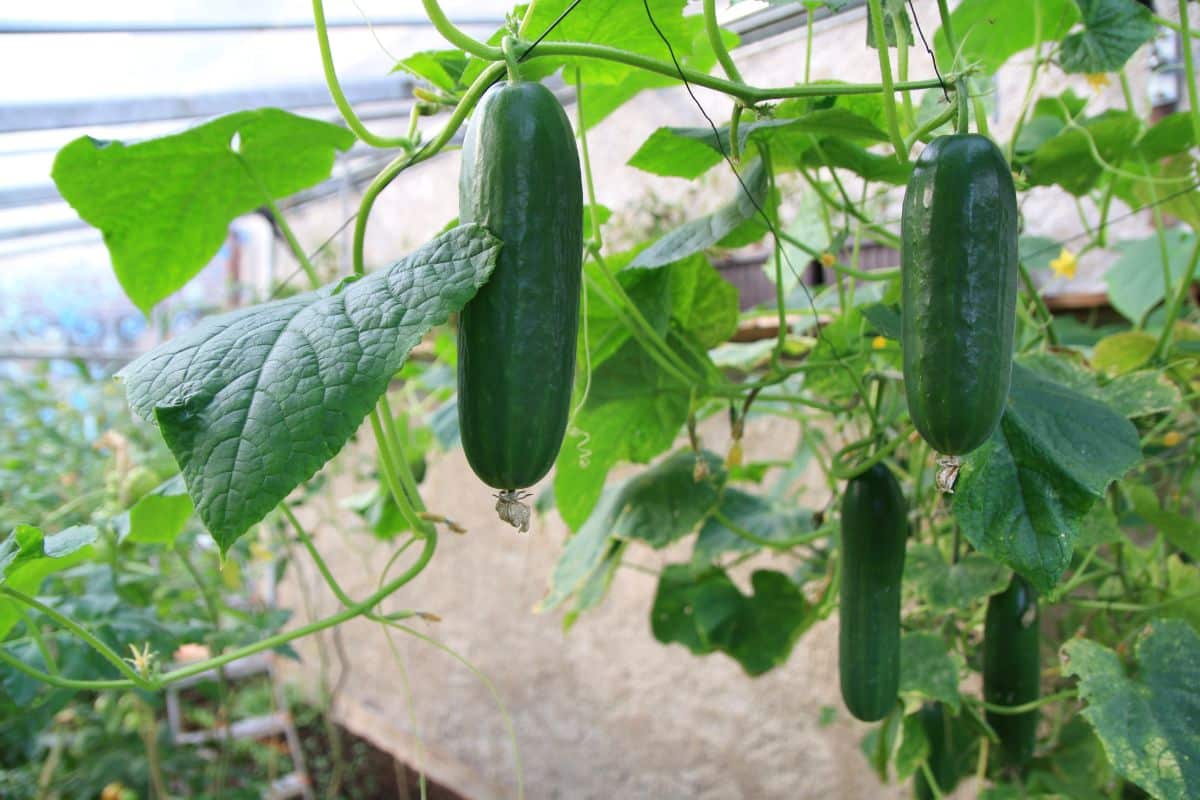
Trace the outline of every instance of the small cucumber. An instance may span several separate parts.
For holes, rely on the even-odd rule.
[[[896,705],[899,686],[900,616],[901,582],[903,572],[907,534],[907,506],[900,486],[886,467],[877,463],[847,484],[841,507],[842,516],[839,651],[840,682],[843,699],[851,714],[863,721],[878,721]]]
[[[984,698],[988,703],[1007,706],[1023,705],[1038,699],[1040,686],[1040,667],[1038,609],[1035,591],[1025,579],[1015,574],[1006,590],[991,597],[987,605],[982,657]],[[1002,760],[1009,765],[1022,769],[1032,755],[1036,739],[1038,712],[1034,710],[1020,714],[1002,714],[989,711],[985,717],[1000,739]]]

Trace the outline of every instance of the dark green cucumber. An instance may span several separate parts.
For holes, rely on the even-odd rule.
[[[460,314],[458,346],[458,407],[462,443],[471,468],[483,482],[502,491],[529,487],[547,474],[560,449],[569,414],[574,371],[582,263],[582,193],[580,167],[572,128],[554,93],[536,82],[500,83],[483,94],[465,135],[460,182],[460,221],[481,223],[504,242],[493,274]]]
[[[1015,328],[1015,308],[1018,278],[1018,215],[1011,169],[999,150],[988,138],[970,133],[936,137],[918,157],[904,195],[901,226],[903,372],[908,406],[915,428],[932,447],[945,455],[963,455],[984,443],[999,424],[1008,395]]]
[[[900,614],[901,587],[907,534],[907,506],[900,486],[886,467],[876,464],[847,484],[841,507],[842,516],[839,651],[840,686],[844,702],[850,713],[862,721],[875,721],[883,718],[896,705],[899,686]]]
[[[928,767],[942,794],[947,794],[955,788],[961,776],[958,739],[956,727],[957,721],[945,714],[944,706],[940,703],[924,703],[917,713],[923,731],[929,744]],[[926,779],[924,771],[919,768],[914,778],[915,796],[920,800],[933,800],[935,794]]]
[[[987,703],[1006,706],[1024,705],[1039,699],[1040,667],[1038,610],[1035,591],[1024,578],[1014,575],[1007,589],[989,599],[986,613],[983,649],[983,693]],[[1023,767],[1031,757],[1035,745],[1038,714],[1036,710],[1016,715],[987,712],[986,719],[999,736],[1001,757],[1010,766]]]

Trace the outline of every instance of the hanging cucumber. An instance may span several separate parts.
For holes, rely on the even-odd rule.
[[[961,776],[960,763],[960,744],[955,729],[957,721],[946,715],[943,703],[924,703],[917,713],[922,729],[929,744],[928,767],[942,794],[947,794],[955,788]],[[917,800],[932,800],[936,796],[925,776],[924,770],[919,769],[914,776],[914,790]]]
[[[470,467],[483,482],[501,491],[497,509],[506,521],[527,530],[528,510],[517,503],[519,490],[531,486],[547,473],[558,454],[567,424],[574,373],[582,262],[582,193],[580,167],[572,127],[553,93],[537,82],[501,83],[484,93],[465,134],[459,189],[461,221],[481,223],[504,242],[494,273],[460,314],[458,346],[458,408],[462,442]]]
[[[1014,185],[1009,165],[989,138],[971,133],[935,137],[917,159],[904,196],[901,227],[903,369],[908,407],[916,429],[933,448],[947,456],[963,455],[979,447],[998,426],[1006,401],[1010,384],[1018,274],[1018,218]]]
[[[899,685],[900,615],[901,588],[907,533],[907,507],[900,485],[885,466],[876,464],[847,484],[841,507],[842,516],[839,650],[840,683],[843,699],[850,713],[862,721],[875,721],[883,718],[896,705]]]
[[[1038,610],[1035,591],[1027,581],[1018,575],[1014,575],[1007,589],[989,599],[986,613],[982,660],[984,698],[989,703],[1007,706],[1022,705],[1036,700],[1039,695],[1040,672]],[[1035,744],[1038,715],[1037,710],[1015,715],[987,712],[986,719],[999,736],[1002,761],[1020,769],[1031,758]]]

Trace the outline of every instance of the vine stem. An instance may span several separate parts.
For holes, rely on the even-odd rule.
[[[61,627],[69,631],[93,648],[96,652],[116,667],[120,673],[130,680],[131,684],[140,688],[148,688],[150,683],[105,643],[78,623],[42,602],[8,586],[0,586],[0,593],[26,606],[42,613]]]
[[[324,75],[327,86],[336,106],[349,128],[365,143],[381,149],[406,148],[410,146],[410,140],[402,137],[384,137],[371,132],[356,114],[342,89],[334,66],[322,0],[312,0],[312,9]]]
[[[1022,102],[1008,146],[1008,159],[1011,164],[1014,156],[1016,144],[1024,125],[1027,113],[1032,101],[1040,68],[1044,64],[1041,54],[1043,35],[1041,0],[1034,0],[1034,41],[1032,49],[1034,57]],[[950,29],[947,24],[949,17],[947,12],[943,17],[943,28],[949,33]]]
[[[903,163],[908,161],[908,152],[904,149],[905,143],[899,126],[888,46],[886,39],[884,20],[881,0],[869,0],[869,8],[874,37],[878,53],[882,85],[884,111],[889,131],[898,160]]]
[[[1020,715],[1035,710],[1040,707],[1060,700],[1069,699],[1077,697],[1077,690],[1069,689],[1022,704],[1013,706],[998,705],[978,700],[980,706],[990,712],[1003,715]]]
[[[1179,33],[1181,33],[1186,82],[1188,91],[1193,133],[1196,140],[1200,142],[1200,90],[1197,86],[1196,74],[1188,15],[1188,0],[1178,0],[1180,19]]]
[[[909,51],[910,43],[907,30],[903,25],[904,11],[902,6],[891,5],[890,10],[890,15],[892,19],[897,41],[897,67],[899,80],[904,81],[908,79],[909,69]],[[916,124],[915,110],[909,93],[903,93],[902,100],[902,105],[904,112],[904,121],[907,128],[911,130]]]
[[[1053,328],[1053,316],[1036,286],[1023,260],[1018,259],[1019,275],[1034,303],[1039,313],[1046,322],[1043,328],[1047,341],[1052,345],[1059,344],[1057,334]]]
[[[501,48],[487,45],[471,37],[452,23],[435,0],[422,0],[425,13],[433,26],[446,40],[460,49],[468,53],[489,61],[498,61],[504,58]]]
[[[957,106],[953,103],[945,110],[915,130],[905,142],[906,150],[909,150],[930,133],[955,118],[957,113]]]
[[[673,63],[636,53],[598,44],[571,42],[545,41],[524,60],[531,61],[538,58],[555,57],[570,57],[606,60],[622,63],[679,80],[681,74],[691,84],[711,89],[741,100],[746,105],[754,105],[760,102],[775,99],[807,98],[841,95],[877,94],[884,90],[883,84],[825,84],[778,87],[757,87],[728,80],[686,67],[677,68]],[[913,91],[941,87],[942,83],[935,79],[925,79],[895,83],[890,88],[895,91]]]
[[[949,51],[955,54],[959,52],[958,47],[958,43],[953,31],[951,16],[948,5],[948,0],[938,0],[938,6],[940,19]]]
[[[316,547],[308,533],[285,502],[281,502],[278,507],[283,515],[285,516],[296,532],[297,537],[308,552],[327,585],[344,607],[351,607],[355,603],[342,588]]]
[[[716,16],[715,0],[704,0],[703,7],[703,14],[706,33],[715,55],[723,70],[730,79],[739,83],[744,83],[741,75],[729,52],[721,38],[721,32]]]
[[[62,688],[82,690],[125,689],[136,688],[148,691],[156,691],[185,678],[217,668],[260,652],[277,648],[290,642],[332,627],[359,616],[368,616],[374,619],[394,619],[403,615],[412,616],[406,612],[379,617],[372,614],[372,609],[389,596],[416,577],[429,563],[437,546],[437,535],[435,529],[423,540],[423,549],[414,562],[405,572],[362,601],[353,604],[342,611],[316,621],[226,652],[218,656],[196,662],[151,679],[146,679],[134,672],[105,645],[75,623],[50,609],[44,612],[90,644],[94,642],[114,657],[126,679],[106,680],[76,680],[48,674],[29,666],[0,648],[0,661],[44,683]],[[42,604],[7,587],[0,587],[0,592],[22,602],[31,601],[34,608],[43,609]]]
[[[741,100],[749,106],[765,100],[850,94],[870,94],[879,92],[884,88],[879,84],[824,84],[817,86],[799,86],[763,88],[750,86],[738,80],[728,80],[686,67],[678,67],[673,63],[617,48],[589,43],[545,41],[523,58],[528,61],[541,57],[570,57],[607,60],[622,63],[676,79],[682,77],[689,83],[718,91]],[[422,0],[423,7],[433,26],[448,42],[471,54],[488,61],[499,61],[505,58],[501,48],[485,45],[453,25],[435,0]],[[892,86],[888,90],[909,91],[941,87],[939,80],[906,81]],[[729,63],[737,70],[730,57]]]
[[[355,274],[361,275],[365,273],[364,252],[366,225],[372,208],[379,194],[404,170],[438,153],[453,137],[482,95],[506,70],[505,63],[497,63],[490,66],[480,74],[464,95],[439,134],[416,153],[401,155],[388,164],[375,177],[364,192],[356,218],[353,239],[353,269]]]
[[[1200,239],[1194,246],[1186,269],[1172,297],[1167,312],[1163,330],[1157,343],[1153,355],[1155,359],[1161,359],[1169,347],[1174,326],[1181,310],[1184,299],[1188,294],[1195,275],[1200,258]]]
[[[309,281],[313,289],[320,288],[321,283],[319,277],[311,260],[300,244],[298,239],[282,212],[278,207],[266,185],[259,178],[250,165],[240,153],[234,151],[235,156],[247,175],[257,186],[275,222]]]
[[[510,36],[505,36],[502,40],[502,44],[501,48],[503,55],[509,82],[514,84],[520,82],[520,72],[517,55],[515,51],[516,41],[514,37]]]
[[[384,431],[388,441],[390,449],[397,459],[393,465],[393,469],[407,493],[415,512],[424,512],[426,509],[409,462],[405,454],[404,445],[401,441],[395,423],[395,418],[391,411],[390,402],[386,393],[380,398],[379,405],[384,424]]]
[[[414,532],[428,531],[430,526],[421,522],[413,508],[411,500],[397,476],[397,462],[403,459],[403,454],[393,450],[381,418],[390,413],[383,405],[383,399],[371,411],[369,417],[375,439],[380,452],[380,462],[386,484],[402,515]]]
[[[151,689],[157,689],[179,680],[232,662],[256,653],[275,648],[294,640],[331,627],[368,612],[383,600],[414,578],[423,570],[432,557],[437,545],[436,530],[423,540],[423,549],[409,569],[365,599],[337,613],[300,627],[227,652],[219,657],[199,662],[165,674],[152,683]]]

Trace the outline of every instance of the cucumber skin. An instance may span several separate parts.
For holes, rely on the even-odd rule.
[[[929,744],[928,766],[942,793],[946,794],[952,791],[958,783],[960,777],[957,767],[957,754],[954,747],[956,743],[948,730],[951,723],[946,717],[944,707],[941,703],[924,703],[917,713]],[[914,778],[914,794],[918,800],[934,800],[935,795],[925,778],[924,771],[919,769]]]
[[[1018,216],[1014,184],[1009,164],[989,138],[974,134],[958,134],[934,138],[918,157],[904,195],[901,228],[903,374],[910,416],[922,437],[942,455],[963,455],[985,443],[1000,422],[1010,386],[1018,278]]]
[[[459,185],[461,223],[479,222],[504,242],[492,276],[460,313],[458,340],[458,407],[462,444],[472,470],[486,485],[508,491],[531,486],[547,474],[557,457],[567,425],[574,375],[583,248],[581,175],[574,134],[563,109],[551,91],[536,82],[501,83],[485,92],[466,131]]]
[[[899,689],[900,615],[901,587],[907,537],[907,505],[900,486],[886,467],[877,464],[847,483],[841,506],[842,519],[839,645],[839,668],[842,697],[850,714],[863,721],[877,721],[887,715],[896,704]]]
[[[1038,699],[1040,690],[1040,641],[1036,592],[1026,580],[1014,574],[1009,587],[989,599],[986,614],[982,657],[984,698],[988,703],[1011,706],[1025,704]],[[1002,758],[1010,765],[1023,767],[1031,757],[1035,746],[1038,712],[1034,710],[1018,715],[987,713],[986,718],[999,737]]]

